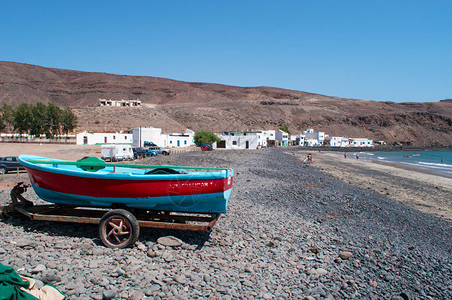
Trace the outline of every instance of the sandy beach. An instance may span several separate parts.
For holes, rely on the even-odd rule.
[[[77,160],[86,156],[95,156],[100,157],[100,146],[75,145],[61,144],[37,144],[15,143],[0,143],[0,156],[28,154],[60,159]],[[4,177],[0,177],[0,190],[9,189],[13,187],[19,181],[28,182],[28,176],[26,172],[22,171],[18,174],[15,172],[10,172],[4,175]]]
[[[423,212],[438,216],[452,223],[452,179],[436,175],[426,173],[419,170],[404,168],[396,165],[359,159],[359,160],[350,155],[345,159],[342,152],[336,152],[292,151],[291,153],[299,156],[302,162],[308,153],[313,153],[313,159],[312,166],[316,167],[322,171],[330,174],[344,182],[376,191],[381,194],[395,200],[402,202],[408,206]]]

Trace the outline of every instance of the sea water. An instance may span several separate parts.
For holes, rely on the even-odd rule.
[[[391,152],[359,152],[360,158],[397,164],[427,171],[436,174],[452,178],[452,151],[417,151],[419,152],[411,151],[395,151]]]

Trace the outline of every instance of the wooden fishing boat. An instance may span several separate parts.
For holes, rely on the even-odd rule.
[[[47,158],[31,155],[20,155],[19,160],[28,172],[32,186],[39,197],[48,202],[65,205],[95,207],[130,208],[177,212],[217,213],[226,213],[227,202],[232,190],[233,174],[233,169],[194,167],[170,166],[154,166],[127,164],[117,164],[107,163],[95,157],[89,157],[74,162]]]

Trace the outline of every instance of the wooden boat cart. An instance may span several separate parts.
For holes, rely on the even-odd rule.
[[[133,246],[138,239],[139,235],[140,227],[210,232],[213,228],[221,214],[215,213],[211,214],[201,213],[168,212],[138,209],[122,208],[114,209],[91,207],[78,207],[74,206],[53,204],[45,205],[36,205],[22,196],[29,186],[19,182],[11,191],[11,204],[4,206],[0,206],[0,213],[5,216],[11,214],[22,214],[33,220],[80,223],[98,224],[98,231],[100,239],[105,246],[112,248],[124,248]]]

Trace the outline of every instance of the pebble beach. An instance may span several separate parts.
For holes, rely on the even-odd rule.
[[[222,215],[211,233],[148,229],[143,228],[138,241],[133,248],[112,250],[102,245],[97,235],[97,226],[93,225],[32,221],[20,216],[7,216],[0,222],[0,261],[5,265],[15,268],[19,273],[29,275],[43,283],[50,283],[67,295],[69,299],[361,299],[452,299],[452,226],[447,212],[422,210],[416,201],[430,201],[414,190],[426,193],[438,192],[429,205],[450,208],[452,196],[450,181],[435,184],[410,178],[400,179],[397,174],[386,173],[386,180],[399,181],[404,188],[405,202],[377,183],[382,175],[372,168],[361,168],[358,178],[366,178],[367,185],[354,179],[349,170],[333,172],[329,169],[341,170],[341,162],[332,158],[327,162],[314,152],[313,164],[302,164],[305,153],[295,148],[275,149],[198,152],[191,152],[165,157],[150,158],[135,162],[141,164],[166,164],[233,168],[235,172],[233,191],[229,201],[227,213]],[[63,147],[47,156],[74,160],[89,155],[96,155],[96,148],[72,149]],[[0,205],[10,202],[9,190],[15,181],[27,181],[27,173],[7,174],[0,192]],[[30,188],[24,195],[37,203],[41,202]]]

